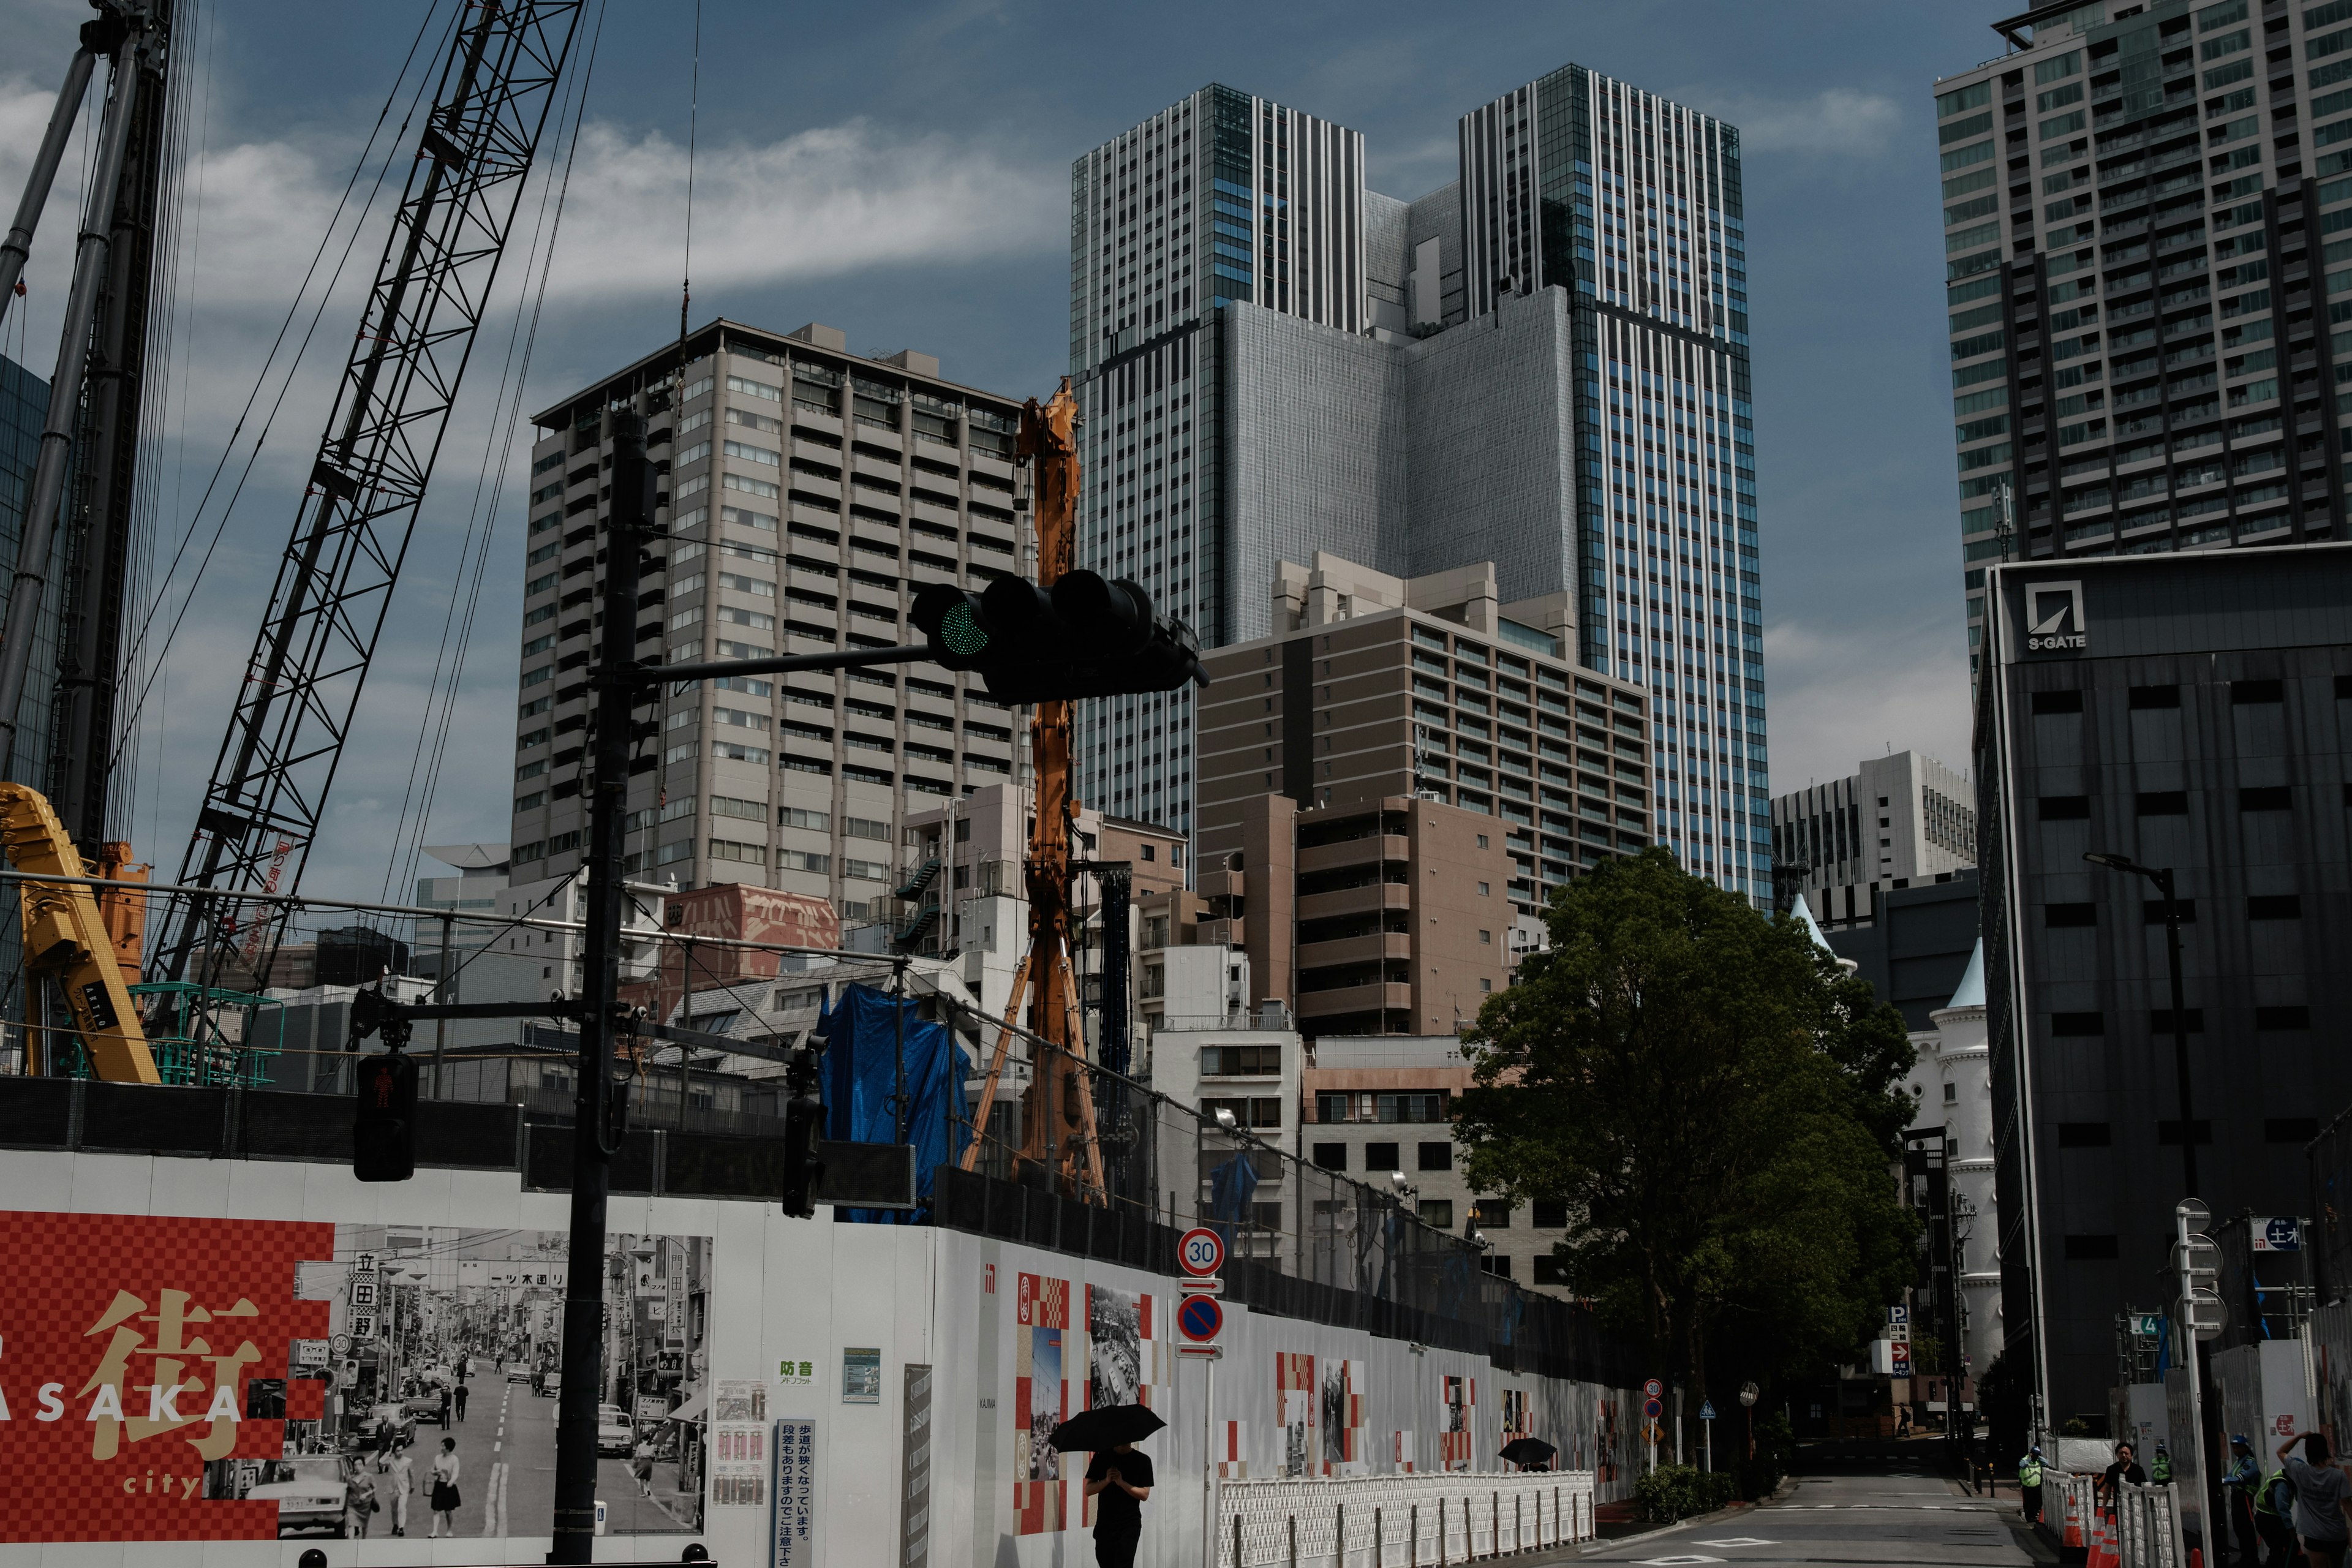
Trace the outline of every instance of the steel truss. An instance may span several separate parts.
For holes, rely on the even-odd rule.
[[[178,980],[194,954],[236,950],[257,971],[272,954],[281,920],[265,917],[242,931],[212,891],[273,890],[298,881],[320,826],[355,709],[585,0],[482,0],[463,13],[346,368],[178,880],[208,891],[174,898],[167,911],[156,971]]]

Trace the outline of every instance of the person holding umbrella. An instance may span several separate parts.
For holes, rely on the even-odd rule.
[[[1086,1411],[1055,1427],[1048,1441],[1059,1452],[1090,1451],[1094,1455],[1086,1472],[1084,1496],[1097,1499],[1094,1531],[1096,1560],[1100,1568],[1132,1568],[1141,1533],[1140,1505],[1150,1498],[1155,1479],[1150,1458],[1135,1448],[1135,1443],[1163,1427],[1165,1421],[1143,1405],[1114,1405]]]
[[[1519,1436],[1506,1444],[1499,1451],[1499,1458],[1523,1471],[1549,1471],[1557,1451],[1554,1446],[1532,1436]]]

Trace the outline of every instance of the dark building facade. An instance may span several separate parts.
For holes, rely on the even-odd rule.
[[[2184,1177],[2162,907],[2147,879],[2085,862],[2095,850],[2174,871],[2185,910],[2183,964],[2199,1189],[2214,1214],[2296,1212],[2305,1186],[2304,1148],[2320,1118],[2352,1099],[2352,1054],[2341,1049],[2347,975],[2347,724],[2352,722],[2352,546],[2319,545],[2011,564],[1994,571],[1976,728],[2006,1355],[2032,1361],[2053,1423],[2104,1410],[2113,1371],[2113,1313],[2158,1297]]]
[[[1879,1000],[1897,1005],[1913,1033],[1933,1027],[1929,1014],[1950,1004],[1979,939],[1979,877],[1974,869],[1941,873],[1931,879],[1874,892],[1874,905],[1864,913],[1868,922],[1826,931],[1826,940],[1839,957],[1856,962],[1858,976],[1871,983]]]

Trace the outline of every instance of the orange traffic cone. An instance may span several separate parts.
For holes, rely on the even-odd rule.
[[[2118,1568],[2119,1555],[2116,1548],[2113,1520],[2103,1513],[2095,1517],[2092,1542],[2085,1561],[2085,1568]]]
[[[2070,1487],[2064,1494],[2063,1536],[2062,1546],[2067,1550],[2081,1550],[2084,1544],[2081,1524],[2079,1506],[2074,1491]]]

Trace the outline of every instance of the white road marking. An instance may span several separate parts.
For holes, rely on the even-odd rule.
[[[1748,1547],[1778,1544],[1775,1541],[1748,1537],[1738,1537],[1696,1542],[1696,1544],[1722,1548]]]
[[[1645,1568],[1695,1568],[1695,1565],[1721,1563],[1723,1559],[1700,1555],[1683,1555],[1660,1557],[1636,1561]]]
[[[499,1537],[507,1533],[506,1521],[508,1465],[500,1461],[491,1467],[486,1498],[484,1536]]]

